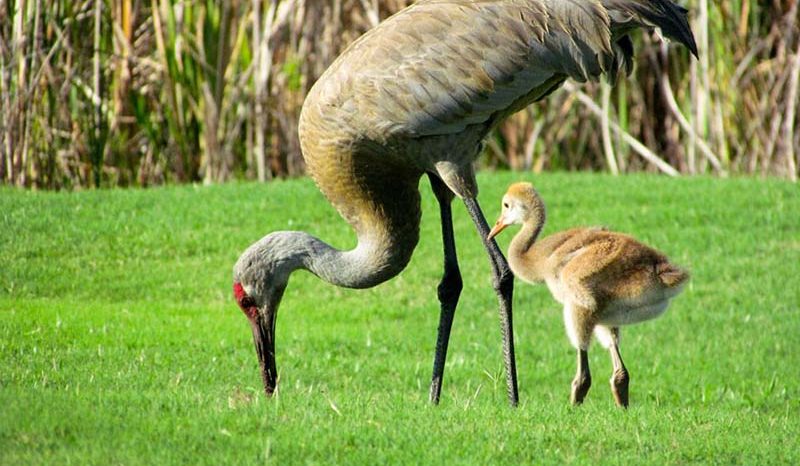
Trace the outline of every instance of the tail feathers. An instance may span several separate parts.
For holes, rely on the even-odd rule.
[[[688,271],[669,263],[661,263],[656,268],[656,272],[661,282],[668,288],[674,288],[683,285],[690,277]]]
[[[688,10],[670,0],[601,0],[609,13],[611,21],[611,28],[616,37],[620,37],[636,27],[658,28],[669,38],[677,41],[686,46],[694,56],[698,56],[697,46],[688,21]]]

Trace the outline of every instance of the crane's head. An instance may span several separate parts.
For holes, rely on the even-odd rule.
[[[502,200],[502,208],[501,213],[486,239],[492,239],[508,226],[513,224],[532,223],[539,227],[544,223],[546,215],[545,211],[545,207],[539,195],[531,184],[526,182],[520,182],[511,185],[508,189]]]
[[[264,238],[247,249],[240,257],[234,267],[233,293],[237,304],[248,319],[251,325],[256,352],[259,360],[262,377],[266,394],[270,395],[276,390],[277,378],[274,344],[275,318],[290,273],[296,266],[286,257],[285,248],[280,247],[280,235],[273,234]]]
[[[284,290],[288,282],[289,276],[301,263],[295,250],[291,235],[286,232],[276,232],[268,235],[252,245],[244,251],[237,261],[233,269],[233,287],[234,297],[237,303],[249,320],[253,321],[262,316],[277,309]]]

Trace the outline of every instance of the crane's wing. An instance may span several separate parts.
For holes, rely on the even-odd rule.
[[[606,73],[613,77],[629,63],[632,49],[625,37],[613,43],[609,14],[600,0],[423,0],[388,19],[353,43],[331,67],[326,74],[321,90],[329,104],[358,116],[358,121],[383,136],[399,135],[413,137],[458,133],[471,125],[490,125],[550,93],[568,77],[583,82]]]

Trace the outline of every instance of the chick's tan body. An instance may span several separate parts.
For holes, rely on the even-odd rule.
[[[597,323],[616,326],[636,323],[656,317],[666,309],[667,302],[681,290],[674,286],[683,279],[684,272],[674,267],[663,254],[625,234],[609,231],[600,227],[588,228],[575,228],[549,236],[537,242],[528,251],[512,251],[509,255],[510,266],[516,276],[530,283],[545,282],[556,300],[563,304],[573,303],[596,311],[593,315]]]

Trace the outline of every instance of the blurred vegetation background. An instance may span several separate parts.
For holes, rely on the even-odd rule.
[[[173,182],[222,182],[234,178],[266,180],[303,173],[296,122],[305,94],[318,76],[353,39],[411,2],[406,0],[184,0],[0,0],[0,178],[4,184],[49,189],[70,189],[94,186],[144,186]],[[686,49],[665,46],[654,34],[636,34],[637,62],[633,76],[614,85],[569,83],[563,90],[511,117],[494,134],[480,163],[484,166],[536,171],[555,170],[659,171],[668,174],[755,174],[797,179],[800,150],[800,118],[797,114],[800,67],[800,31],[797,0],[691,0],[682,3],[689,8],[701,58],[691,60]]]

